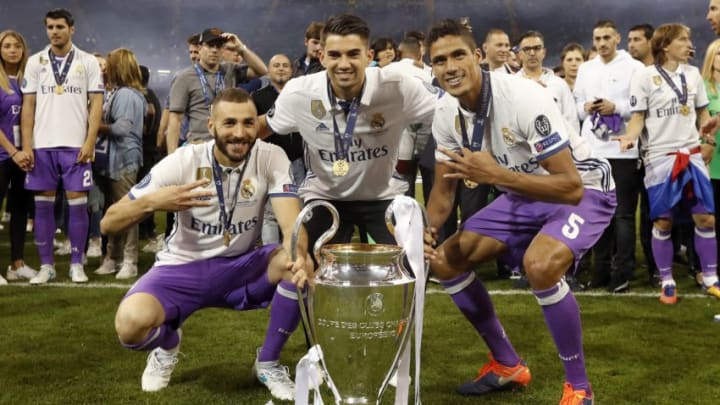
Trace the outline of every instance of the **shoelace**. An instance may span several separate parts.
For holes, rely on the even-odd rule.
[[[172,356],[155,354],[153,355],[154,361],[157,365],[157,369],[166,370],[172,367],[178,363],[180,355],[184,355],[179,351],[176,355]]]
[[[278,365],[274,365],[267,368],[263,368],[259,371],[268,375],[269,379],[274,380],[282,380],[285,382],[293,383],[289,376],[289,368],[286,366]]]
[[[477,381],[484,377],[489,372],[497,370],[498,368],[499,363],[498,363],[494,360],[488,363],[487,363],[479,370],[478,375],[475,380],[476,381]]]

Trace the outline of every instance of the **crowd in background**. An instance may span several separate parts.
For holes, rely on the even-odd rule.
[[[153,216],[121,237],[103,237],[98,226],[106,207],[122,198],[164,155],[187,143],[202,142],[211,138],[206,127],[209,97],[197,73],[198,68],[213,82],[206,85],[215,92],[224,87],[241,87],[252,93],[260,114],[267,112],[289,79],[322,70],[321,23],[312,22],[304,33],[304,50],[295,58],[278,53],[264,63],[238,36],[215,29],[192,35],[187,40],[189,67],[176,73],[168,98],[160,101],[148,83],[150,72],[137,61],[131,49],[95,53],[104,85],[101,122],[99,126],[92,171],[93,185],[87,196],[88,234],[82,258],[102,257],[101,265],[93,272],[98,275],[114,274],[119,280],[137,277],[138,251],[156,252],[164,248],[163,239],[173,230],[173,215],[168,213],[166,230],[156,229]],[[500,29],[487,29],[482,40],[483,68],[496,73],[521,75],[551,90],[562,111],[573,127],[596,142],[595,153],[611,161],[620,201],[614,222],[580,269],[590,272],[587,284],[569,278],[574,289],[605,288],[617,293],[626,291],[636,276],[635,231],[638,222],[641,246],[646,259],[648,279],[653,286],[660,282],[651,251],[651,222],[648,216],[647,195],[641,181],[644,172],[640,149],[618,155],[602,154],[616,121],[628,121],[610,105],[629,103],[630,81],[637,68],[654,64],[651,42],[654,27],[642,23],[625,29],[605,20],[594,27],[591,48],[579,44],[590,39],[581,37],[563,47],[558,64],[547,64],[544,36],[539,31],[528,31],[514,41]],[[41,285],[52,277],[41,277],[24,259],[24,251],[35,247],[26,243],[26,233],[35,231],[33,194],[25,189],[24,155],[19,122],[22,93],[20,87],[30,52],[21,34],[10,30],[0,33],[0,128],[5,136],[0,136],[0,200],[7,196],[5,217],[10,223],[11,258],[4,280],[30,279]],[[372,39],[373,65],[388,70],[401,63],[415,64],[426,76],[424,80],[432,80],[421,31],[407,31],[403,38],[380,37]],[[432,184],[435,146],[429,128],[408,128],[396,171],[413,184],[420,171],[425,200]],[[488,203],[498,192],[489,186],[461,187],[457,197],[458,207],[440,234],[446,236],[455,231],[457,224]],[[698,64],[710,102],[709,112],[713,115],[720,111],[718,88],[720,61],[716,62],[720,39],[709,45],[702,67]],[[686,264],[700,285],[701,278],[694,252],[691,222],[687,221],[672,229],[677,261]],[[279,144],[289,156],[297,184],[304,179],[303,142],[298,133],[288,137],[273,136],[267,141]],[[51,206],[58,230],[68,236],[78,221],[73,221],[67,195],[57,192]],[[597,81],[598,75],[612,78],[614,89],[606,90],[606,100],[589,110],[582,108],[589,88],[608,85]],[[263,228],[263,243],[278,241],[279,235],[268,205]],[[522,268],[508,268],[498,261],[498,276],[517,279],[516,285],[523,286]],[[71,254],[70,237],[54,239],[57,255]],[[714,159],[709,166],[715,189],[720,183],[720,159]],[[84,274],[72,278],[77,282],[88,281]],[[368,240],[363,229],[359,229],[361,240]],[[409,194],[414,196],[416,187],[410,187]]]

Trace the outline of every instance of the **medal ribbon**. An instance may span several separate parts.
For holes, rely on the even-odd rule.
[[[202,68],[197,63],[193,65],[196,72],[199,78],[205,101],[207,107],[209,108],[212,102],[209,95],[209,84]],[[225,86],[224,79],[224,75],[221,69],[219,67],[215,77],[215,87],[213,93],[213,100],[217,95],[217,94],[223,90]]]
[[[484,131],[486,121],[489,117],[490,107],[492,99],[492,93],[490,79],[490,74],[486,71],[482,71],[482,84],[480,97],[478,98],[475,110],[476,114],[472,137],[472,143],[468,138],[466,123],[462,110],[459,107],[458,110],[463,147],[467,148],[474,152],[481,150]]]
[[[249,151],[245,158],[245,162],[241,170],[231,202],[231,209],[227,212],[225,203],[222,176],[222,169],[213,154],[213,178],[218,198],[218,201],[220,208],[219,220],[223,226],[223,230],[229,232],[232,219],[237,203],[237,197],[242,184],[242,180],[252,152]],[[230,183],[228,180],[228,195],[230,195]],[[230,175],[228,175],[228,179],[230,179]]]
[[[347,114],[346,127],[344,133],[340,133],[335,117],[333,113],[333,127],[335,150],[337,156],[337,160],[346,160],[350,149],[352,145],[352,138],[358,114],[358,110],[362,93],[352,100],[349,110]],[[335,108],[337,104],[336,99],[332,91],[330,82],[328,79],[328,96],[332,107]]]
[[[70,68],[74,58],[74,49],[71,49],[64,61],[62,62],[52,53],[51,49],[48,49],[48,53],[50,61],[56,84],[59,86],[63,85],[67,77]]]
[[[688,92],[686,80],[684,73],[680,72],[680,77],[682,90],[678,89],[674,82],[670,77],[666,71],[658,63],[655,66],[657,70],[662,77],[675,93],[677,95],[679,103],[682,105],[686,105],[688,100]]]

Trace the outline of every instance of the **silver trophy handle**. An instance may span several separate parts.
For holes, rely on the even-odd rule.
[[[291,258],[294,262],[297,258],[297,244],[300,230],[302,225],[311,219],[312,215],[312,211],[315,207],[322,206],[326,208],[330,213],[333,221],[331,227],[322,234],[315,243],[313,247],[313,255],[318,265],[321,262],[320,251],[323,245],[334,237],[340,225],[339,214],[336,208],[329,202],[321,200],[317,200],[311,202],[304,207],[299,214],[294,226],[291,238]]]
[[[315,207],[322,206],[326,208],[331,214],[333,222],[330,228],[324,232],[314,244],[313,254],[319,266],[321,262],[320,251],[324,244],[333,238],[339,227],[340,222],[339,217],[339,213],[333,205],[326,201],[316,200],[308,204],[301,210],[295,223],[291,237],[291,259],[294,263],[297,259],[297,246],[300,230],[303,224],[307,222],[312,216],[312,211]],[[302,289],[296,285],[296,291],[302,320],[304,327],[307,332],[311,345],[317,344],[317,340],[315,337],[304,300],[304,295]]]

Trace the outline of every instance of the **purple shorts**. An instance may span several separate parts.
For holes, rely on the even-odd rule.
[[[91,163],[77,163],[77,158],[80,148],[59,148],[57,149],[35,149],[34,154],[35,162],[33,170],[27,174],[25,185],[25,189],[36,191],[55,191],[61,179],[64,191],[87,192],[92,188],[93,184]]]
[[[177,328],[195,311],[206,307],[229,308],[240,310],[246,310],[268,307],[273,295],[255,296],[252,292],[251,284],[266,275],[271,254],[278,248],[278,244],[270,244],[235,257],[219,257],[196,261],[187,264],[154,266],[135,283],[126,294],[124,298],[139,292],[147,293],[159,300],[165,311],[166,317],[165,322],[169,322]]]
[[[606,193],[597,190],[585,189],[583,198],[577,206],[564,204],[541,202],[513,194],[503,194],[470,218],[461,226],[463,230],[494,238],[504,243],[509,248],[499,259],[511,267],[522,266],[522,260],[526,250],[537,234],[541,233],[551,237],[566,245],[573,253],[575,260],[575,267],[584,254],[593,247],[613,217],[616,205],[616,197],[614,192]]]

